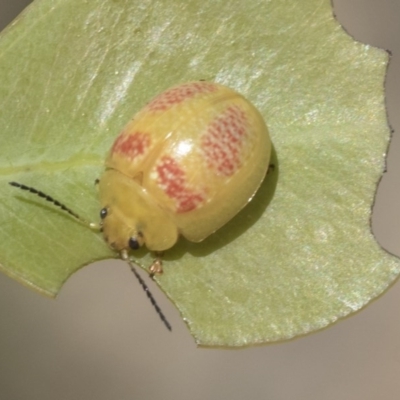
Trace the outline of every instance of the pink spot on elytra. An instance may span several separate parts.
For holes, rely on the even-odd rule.
[[[149,147],[151,142],[149,135],[141,132],[128,133],[122,132],[118,137],[114,143],[112,149],[112,153],[117,153],[122,154],[126,156],[131,160],[133,160],[139,156],[142,156]]]
[[[247,119],[244,111],[238,106],[230,106],[219,116],[212,121],[209,126],[201,141],[201,147],[207,163],[209,167],[215,170],[219,174],[225,176],[231,176],[237,171],[241,164],[241,151],[246,140],[248,131]]]
[[[175,159],[168,156],[163,156],[156,167],[157,175],[157,183],[162,190],[172,199],[175,200],[176,210],[179,213],[187,212],[198,208],[205,200],[203,193],[194,190],[188,187],[186,177],[184,171]]]
[[[215,84],[207,82],[194,82],[190,83],[184,84],[170,89],[162,93],[151,101],[147,106],[147,109],[153,111],[164,111],[170,108],[174,105],[178,104],[195,96],[199,94],[210,93],[215,91],[219,88]]]

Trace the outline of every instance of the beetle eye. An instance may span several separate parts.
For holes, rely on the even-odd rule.
[[[100,218],[103,219],[107,216],[108,211],[107,208],[103,208],[102,210],[101,208],[100,214]]]
[[[134,250],[135,250],[139,249],[140,245],[138,241],[135,237],[132,237],[130,238],[128,243],[130,248]]]

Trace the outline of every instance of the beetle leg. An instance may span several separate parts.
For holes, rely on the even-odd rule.
[[[273,172],[274,172],[275,168],[275,165],[273,164],[269,164],[268,170],[267,171],[267,175]]]
[[[163,254],[163,252],[155,252],[156,259],[155,257],[155,259],[149,268],[149,273],[151,278],[153,279],[154,275],[158,275],[163,273],[162,259],[161,258]]]

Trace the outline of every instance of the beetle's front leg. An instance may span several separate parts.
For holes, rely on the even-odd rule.
[[[156,257],[152,264],[150,265],[149,270],[149,274],[152,279],[153,279],[156,274],[158,275],[163,273],[162,259],[161,259],[163,255],[163,252],[155,252],[155,257]]]

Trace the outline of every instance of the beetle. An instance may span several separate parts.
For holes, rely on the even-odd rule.
[[[135,250],[144,245],[150,250],[159,254],[173,246],[181,235],[193,242],[200,242],[224,225],[249,202],[259,187],[267,172],[271,151],[271,143],[266,125],[258,110],[245,98],[228,87],[210,82],[200,81],[187,83],[170,88],[153,99],[129,122],[116,139],[106,159],[106,169],[99,182],[99,192],[101,207],[101,225],[105,241],[125,259],[130,250]],[[163,271],[158,257],[150,268],[152,274]]]
[[[158,95],[139,111],[116,138],[106,158],[104,174],[97,180],[100,200],[100,224],[89,223],[63,204],[37,189],[15,182],[9,184],[38,195],[54,204],[94,229],[102,231],[105,242],[125,260],[129,262],[133,270],[165,324],[170,327],[145,285],[134,269],[129,257],[130,252],[144,246],[157,255],[150,268],[150,276],[162,272],[161,254],[174,246],[180,235],[193,242],[200,242],[224,225],[240,211],[253,197],[267,173],[271,151],[271,143],[267,127],[259,111],[244,97],[230,88],[213,82],[198,81],[181,84],[171,88]]]

